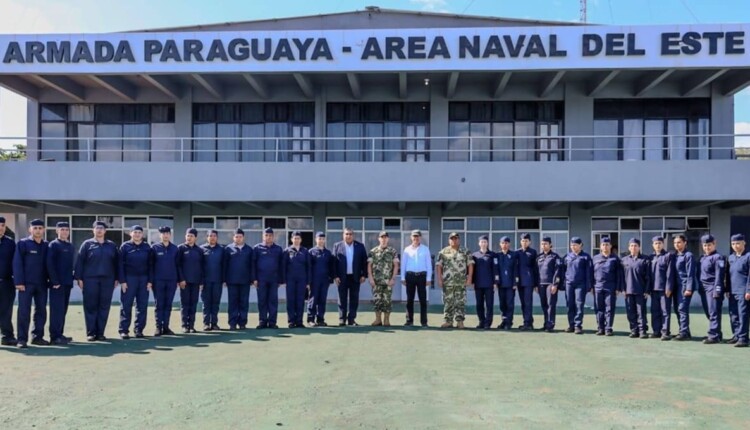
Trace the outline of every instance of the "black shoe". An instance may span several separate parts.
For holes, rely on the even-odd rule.
[[[190,333],[197,333],[197,330],[193,327],[192,327],[189,329]]]
[[[705,344],[716,344],[720,343],[719,339],[717,338],[707,338],[702,342]]]
[[[267,325],[263,324],[258,324],[260,325],[256,326],[256,330],[257,328],[258,330],[267,328]],[[230,326],[229,330],[235,330],[236,328],[234,326]]]
[[[205,333],[206,332],[212,331],[212,327],[209,325],[204,325],[203,329]]]
[[[606,331],[605,334],[607,336],[614,336],[613,331]]]
[[[405,322],[404,326],[411,327],[409,326],[413,326],[413,322],[408,321],[406,322]]]
[[[128,333],[120,333],[119,335],[122,340],[126,340],[130,339],[130,335],[129,337]]]
[[[60,338],[53,339],[50,343],[53,345],[57,345],[59,346],[66,345],[69,343],[65,337],[58,337]]]
[[[296,324],[297,329],[298,328],[305,329],[308,327],[306,325],[300,322]]]
[[[346,324],[346,322],[342,320],[340,320],[338,326],[341,327],[345,326]]]
[[[50,342],[40,337],[41,338],[35,338],[31,340],[31,344],[37,346],[49,346],[50,344]]]
[[[61,336],[65,339],[69,342],[69,343],[73,341],[73,338],[68,336]]]
[[[315,324],[316,327],[326,327],[329,325],[324,321],[320,321]]]
[[[162,329],[157,328],[154,333],[154,337],[158,337],[162,336],[163,332]]]
[[[270,324],[269,323],[268,328],[273,329],[279,329],[279,326],[276,324]]]
[[[629,336],[631,338],[638,338],[639,336],[640,335],[636,332],[631,332]]]
[[[569,328],[566,328],[565,332],[568,333],[572,333],[576,330],[572,327],[567,327]]]
[[[105,341],[108,339],[103,335],[98,335],[94,338],[98,341]]]
[[[212,324],[210,328],[213,331],[219,331],[222,329],[216,324]]]
[[[230,325],[229,328],[230,331],[237,331],[237,326],[235,325]],[[259,325],[258,328],[265,328],[265,326],[261,325]]]
[[[583,332],[582,328],[578,327],[576,327],[574,333],[577,335],[582,335],[583,333]]]
[[[640,335],[640,339],[649,339],[650,337],[647,333],[643,333]]]
[[[359,326],[359,325],[356,321],[352,320],[353,321],[349,321],[348,324],[350,326]]]
[[[691,337],[690,335],[679,333],[674,339],[674,340],[679,341],[685,341],[691,339]]]
[[[145,337],[143,333],[141,332],[136,332],[135,334],[135,338],[143,338]]]
[[[480,330],[485,329],[485,326],[481,324],[478,325],[474,328]]]
[[[87,342],[92,342],[96,341],[96,336],[91,335],[87,336]]]
[[[245,325],[240,325],[239,328],[241,330],[246,330],[247,328],[247,326]]]
[[[498,330],[502,330],[505,329],[505,325],[506,324],[502,323],[500,324],[496,327]]]
[[[599,329],[596,333],[597,336],[601,336],[605,335],[605,331],[601,329]]]
[[[181,331],[183,334],[187,334],[190,333],[190,329],[187,327],[182,327]]]
[[[428,327],[428,324],[427,323],[423,323],[422,322],[421,327]]]
[[[739,341],[734,344],[734,347],[741,348],[748,347],[749,345],[747,341]]]
[[[661,336],[661,341],[671,341],[672,337],[669,335],[665,334]]]
[[[654,333],[650,335],[650,338],[655,339],[661,339],[662,335],[660,334]]]
[[[726,342],[728,344],[736,344],[738,342],[738,338],[737,337],[733,337]]]
[[[288,328],[292,329],[297,327],[295,323],[289,323],[288,326]]]
[[[18,342],[15,338],[9,337],[11,338],[2,338],[0,341],[0,345],[7,346],[16,346]]]
[[[162,331],[162,334],[165,335],[175,335],[175,332],[168,328],[164,328]]]
[[[522,325],[518,327],[519,331],[529,331],[533,330],[533,327],[531,326],[526,325]]]
[[[21,342],[17,342],[17,348],[21,349],[25,349],[28,348],[27,343],[22,341]]]

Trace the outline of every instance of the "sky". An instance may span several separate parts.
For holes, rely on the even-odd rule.
[[[579,21],[579,0],[327,0],[211,0],[0,0],[0,33],[12,34],[73,33],[100,33],[177,26],[285,17],[357,10],[373,4],[383,8],[530,19],[572,21]],[[588,0],[588,22],[606,25],[648,25],[669,24],[750,23],[750,0]],[[0,88],[0,136],[24,136],[26,132],[25,99]],[[750,133],[750,88],[735,95],[735,133]]]

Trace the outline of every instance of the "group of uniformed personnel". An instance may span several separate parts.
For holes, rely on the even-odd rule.
[[[379,233],[379,244],[368,252],[353,237],[352,229],[345,229],[343,240],[327,250],[325,233],[317,232],[312,250],[301,246],[301,233],[292,232],[292,244],[284,249],[275,243],[273,229],[265,228],[262,242],[252,247],[244,243],[244,231],[236,228],[231,245],[218,245],[216,230],[208,230],[205,244],[197,245],[198,230],[187,228],[184,244],[171,243],[171,227],[159,227],[160,241],[149,246],[139,225],[130,227],[130,239],[119,248],[105,237],[107,224],[99,220],[93,224],[93,236],[81,245],[76,259],[67,222],[56,223],[56,239],[47,243],[43,220],[30,221],[29,236],[16,243],[5,235],[5,219],[0,216],[0,331],[3,344],[27,348],[31,329],[31,345],[65,345],[73,339],[64,335],[66,315],[74,280],[82,290],[87,341],[103,341],[114,289],[119,285],[121,293],[119,336],[129,340],[133,306],[136,310],[134,336],[143,339],[150,291],[154,294],[155,336],[174,335],[169,325],[174,295],[180,290],[182,333],[194,333],[199,295],[203,303],[203,331],[219,330],[218,315],[223,288],[227,288],[229,330],[247,328],[251,285],[258,289],[259,329],[277,328],[278,288],[286,287],[288,328],[301,328],[306,307],[308,326],[326,326],[325,308],[329,285],[334,282],[339,288],[339,326],[356,325],[360,286],[367,278],[372,289],[375,315],[373,326],[391,326],[392,293],[401,269],[402,284],[431,272],[431,268],[418,265],[421,231],[412,231],[412,245],[403,249],[410,259],[409,267],[401,267],[400,253],[389,244],[388,231]],[[722,342],[721,322],[723,301],[727,297],[733,337],[727,341],[738,347],[748,347],[748,305],[750,301],[750,257],[741,234],[731,236],[732,254],[727,258],[716,252],[716,241],[710,234],[702,237],[703,256],[696,259],[687,249],[685,235],[675,235],[673,253],[666,252],[662,236],[652,238],[653,254],[643,255],[639,238],[629,239],[628,255],[621,258],[612,253],[611,238],[601,237],[600,252],[593,258],[584,252],[581,238],[572,237],[569,252],[563,258],[553,251],[550,237],[542,237],[540,253],[531,247],[530,234],[521,234],[520,248],[512,250],[509,236],[501,237],[498,251],[491,251],[488,236],[479,237],[479,250],[473,253],[461,246],[459,233],[449,233],[449,245],[436,254],[436,285],[442,290],[444,303],[444,328],[464,328],[467,288],[474,286],[480,330],[493,327],[494,293],[498,293],[502,331],[513,328],[515,296],[518,291],[523,321],[519,330],[533,330],[533,293],[538,293],[544,317],[543,331],[554,332],[558,293],[564,290],[568,311],[568,332],[582,334],[585,297],[592,292],[598,335],[612,336],[617,296],[624,293],[631,338],[672,339],[670,320],[673,308],[679,314],[679,331],[675,340],[690,340],[689,309],[693,293],[700,295],[709,325],[706,345]],[[11,317],[17,290],[18,301],[17,330],[15,337]],[[49,341],[43,339],[49,301]],[[649,297],[652,331],[649,336],[646,307]],[[408,313],[406,325],[412,325],[413,313]],[[427,326],[425,308],[421,325]]]

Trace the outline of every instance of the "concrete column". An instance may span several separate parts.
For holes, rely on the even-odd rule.
[[[39,119],[39,103],[35,100],[27,99],[27,147],[27,161],[39,161],[40,145],[38,138],[40,134],[39,131],[40,124]]]
[[[430,136],[437,137],[442,137],[449,136],[449,102],[445,95],[445,87],[441,85],[430,85]],[[448,149],[448,141],[441,139],[430,139],[430,150],[443,150]],[[430,161],[447,161],[448,156],[446,152],[433,152],[430,156]]]
[[[731,96],[723,96],[720,92],[718,85],[713,84],[711,90],[710,134],[734,134],[734,98]],[[732,159],[732,149],[735,140],[731,137],[716,137],[711,139],[710,146],[717,149],[712,149],[710,155],[711,159]]]
[[[436,256],[441,249],[442,221],[443,212],[441,203],[430,203],[428,208],[429,220],[429,225],[430,229],[429,234],[429,247],[432,255]],[[437,289],[434,284],[433,287],[429,287],[428,292],[428,299],[430,304],[441,304],[443,303],[441,290]],[[405,295],[403,300],[406,300]]]
[[[184,237],[186,229],[192,226],[192,203],[182,203],[179,208],[175,209],[173,212],[174,219],[173,242],[177,244],[184,242]]]
[[[182,143],[184,151],[188,151],[192,150],[192,143],[189,138],[193,136],[192,129],[192,118],[193,98],[192,89],[188,89],[183,97],[175,103],[175,126],[176,136],[178,139],[185,138]],[[190,159],[189,154],[186,153],[184,158],[187,162]]]
[[[569,211],[569,233],[570,237],[579,236],[583,241],[583,250],[590,254],[592,248],[591,227],[591,211],[586,209],[579,205],[571,204]],[[568,247],[567,243],[564,247]]]
[[[583,83],[574,82],[576,83],[565,83],[564,96],[564,119],[563,134],[567,136],[574,136],[579,135],[590,136],[594,134],[594,99],[585,95],[585,88]],[[571,139],[564,142],[566,149],[573,149],[566,155],[566,159],[575,160],[593,160],[593,151],[584,150],[593,148],[594,144],[591,139]]]
[[[731,214],[730,210],[725,210],[714,205],[709,208],[710,233],[716,238],[717,244],[717,251],[722,254],[727,255],[731,252],[731,245],[730,240],[732,232],[731,231]]]

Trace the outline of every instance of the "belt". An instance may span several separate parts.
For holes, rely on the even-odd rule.
[[[419,272],[407,271],[406,274],[409,275],[415,275],[419,276],[426,275],[427,272],[425,271]]]

